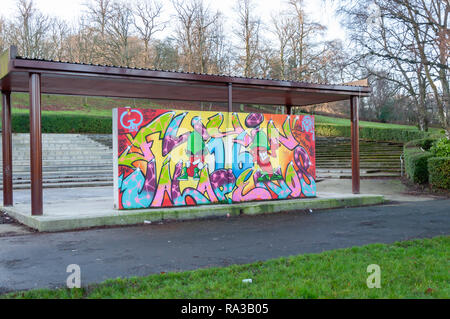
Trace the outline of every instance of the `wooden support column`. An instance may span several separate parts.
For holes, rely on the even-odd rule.
[[[3,206],[13,206],[13,193],[12,170],[12,136],[11,113],[11,102],[10,97],[11,95],[9,91],[3,91],[2,94],[2,150],[3,172]]]
[[[228,113],[226,117],[227,119],[227,130],[231,130],[232,126],[233,107],[232,102],[233,104],[232,93],[232,83],[228,83]],[[226,145],[226,152],[229,152],[229,154],[232,154],[232,145],[228,143]],[[228,179],[229,184],[233,184],[233,179],[232,181],[231,175]],[[226,160],[226,156],[224,162],[224,167],[227,167],[227,158]],[[228,163],[231,166],[228,166],[228,167],[232,166],[232,163]]]
[[[42,178],[42,145],[41,122],[41,76],[37,73],[30,73],[29,82],[30,108],[30,156],[31,178],[31,211],[32,215],[43,215],[43,201]]]
[[[289,105],[284,106],[286,107],[286,114],[288,115],[292,115],[292,107],[293,106]]]
[[[352,191],[355,195],[360,193],[360,168],[359,145],[359,96],[352,96],[350,99],[351,134],[352,166]]]
[[[232,113],[233,112],[232,103],[232,83],[228,83],[228,112]]]

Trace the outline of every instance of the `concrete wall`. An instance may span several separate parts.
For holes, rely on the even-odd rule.
[[[115,207],[119,209],[132,209],[152,207],[164,207],[219,203],[226,203],[308,197],[316,196],[314,117],[310,116],[292,116],[277,114],[205,112],[119,108],[113,111],[113,144]]]

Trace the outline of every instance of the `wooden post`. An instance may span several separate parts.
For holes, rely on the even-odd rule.
[[[228,83],[228,112],[232,113],[233,112],[232,103],[232,83]]]
[[[30,108],[30,156],[31,178],[31,211],[32,215],[43,215],[43,201],[42,178],[42,146],[41,123],[41,76],[37,73],[30,73],[29,82]]]
[[[11,104],[10,95],[11,95],[9,91],[3,91],[2,94],[2,149],[3,171],[3,206],[13,206],[13,193],[12,170],[12,137],[11,114]]]
[[[292,106],[290,105],[286,105],[286,114],[288,115],[292,115]]]
[[[355,195],[360,193],[360,169],[359,146],[359,97],[355,96],[350,97],[351,125],[351,138],[352,160],[352,191]]]

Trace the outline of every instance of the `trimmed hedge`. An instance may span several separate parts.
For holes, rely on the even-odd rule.
[[[430,133],[416,130],[410,130],[402,128],[385,128],[363,127],[359,126],[359,134],[361,139],[370,140],[404,143],[412,140],[425,138],[429,136]],[[346,125],[324,124],[317,123],[315,126],[316,136],[334,137],[351,137],[351,127]]]
[[[442,137],[441,139],[435,140],[430,149],[434,156],[439,157],[450,157],[450,140],[445,137]]]
[[[404,145],[404,148],[411,148],[415,147],[417,148],[421,148],[426,151],[429,151],[431,147],[435,141],[435,138],[422,138],[424,139],[420,139],[412,140],[408,142]]]
[[[430,152],[422,150],[423,146],[429,144],[428,139],[422,139],[420,140],[414,140],[409,142],[404,145],[404,159],[406,175],[415,183],[421,184],[428,183],[429,178],[428,169],[428,160],[434,156]]]
[[[365,139],[379,141],[383,141],[400,142],[404,143],[416,139],[422,139],[428,137],[430,133],[417,130],[412,130],[401,128],[380,128],[364,127],[360,127],[360,138]]]
[[[42,133],[87,133],[110,134],[112,133],[112,117],[93,116],[83,115],[71,115],[49,114],[43,114],[41,119]],[[15,133],[29,133],[30,122],[29,118],[29,114],[12,114],[12,131]]]
[[[446,189],[450,189],[450,157],[436,157],[428,159],[428,163],[429,181],[432,187],[436,187]]]

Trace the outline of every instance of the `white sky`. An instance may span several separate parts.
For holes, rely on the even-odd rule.
[[[330,5],[330,1],[316,0],[303,0],[306,6],[305,10],[309,17],[313,20],[327,26],[328,30],[326,37],[329,40],[338,38],[344,40],[345,38],[345,31],[340,25],[337,18],[334,13],[336,8],[336,2]],[[34,0],[34,4],[40,11],[53,16],[57,16],[69,22],[75,22],[82,13],[83,4],[91,0]],[[271,22],[271,13],[279,12],[286,4],[285,0],[254,0],[255,7],[258,15],[262,18],[262,21],[268,24]],[[210,8],[219,10],[226,16],[226,25],[230,25],[234,15],[233,8],[236,0],[205,0],[210,4]],[[13,17],[15,10],[16,0],[0,0],[0,15],[6,18]],[[169,0],[162,0],[165,10],[165,19],[170,20],[170,16],[174,11]],[[171,29],[167,28],[158,38],[164,37],[170,35]]]

